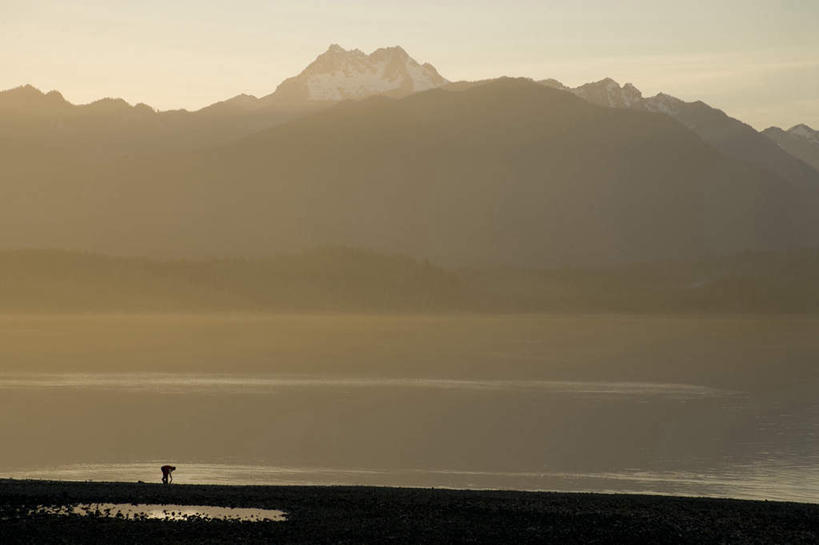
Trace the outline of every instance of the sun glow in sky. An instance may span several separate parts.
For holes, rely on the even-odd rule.
[[[296,74],[332,43],[369,52],[385,45],[401,45],[419,62],[431,62],[449,80],[488,78],[503,75],[554,78],[572,86],[607,77],[634,83],[647,96],[662,91],[687,100],[703,100],[761,129],[773,124],[787,127],[800,122],[819,127],[819,3],[815,0],[651,0],[498,1],[480,0],[245,0],[241,1],[77,0],[0,0],[0,90],[28,83],[44,90],[59,89],[71,102],[82,103],[109,96],[147,103],[159,109],[196,108],[242,93],[267,95],[285,78]]]

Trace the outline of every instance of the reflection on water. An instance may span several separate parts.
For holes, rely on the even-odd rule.
[[[511,489],[537,491],[573,491],[684,495],[784,501],[819,502],[819,471],[805,471],[805,466],[785,466],[773,462],[704,472],[627,470],[618,472],[506,472],[414,469],[390,470],[280,467],[190,463],[180,463],[177,479],[187,484],[270,485],[353,485],[419,487],[471,489]],[[18,479],[33,478],[51,480],[92,481],[140,481],[153,475],[157,467],[155,463],[78,465],[13,471],[5,476]],[[811,461],[814,467],[819,467],[819,455]]]
[[[59,374],[51,373],[31,373],[27,374],[0,374],[0,389],[36,389],[40,388],[145,390],[161,393],[207,392],[222,393],[263,393],[284,389],[307,388],[404,388],[458,390],[529,391],[576,394],[645,395],[695,397],[725,395],[733,392],[696,385],[665,383],[521,380],[482,380],[403,378],[341,378],[278,376],[243,376],[216,374],[202,375],[148,373],[88,374],[72,373]]]
[[[173,462],[177,483],[252,484],[331,484],[539,490],[633,492],[819,502],[819,404],[812,394],[802,398],[780,391],[741,393],[695,385],[640,382],[408,379],[179,374],[20,374],[0,374],[0,439],[4,446],[0,466],[0,477],[107,481],[160,482],[160,465]]]
[[[282,511],[278,510],[251,508],[237,508],[214,506],[167,504],[132,504],[98,503],[55,507],[43,506],[34,511],[38,514],[91,516],[130,519],[136,520],[149,519],[156,519],[169,521],[202,519],[207,520],[225,520],[259,522],[264,521],[286,521],[286,514]]]

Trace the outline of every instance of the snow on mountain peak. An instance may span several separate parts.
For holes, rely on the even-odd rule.
[[[644,108],[650,111],[662,113],[673,116],[678,112],[684,103],[683,101],[673,96],[663,93],[659,93],[653,97],[645,99],[642,104]]]
[[[653,97],[645,98],[640,90],[630,83],[626,83],[622,86],[615,80],[608,77],[599,81],[585,84],[574,88],[567,87],[558,81],[553,79],[541,80],[540,84],[570,92],[583,99],[599,105],[615,108],[645,110],[675,116],[685,103],[678,98],[662,93],[660,93]]]
[[[398,46],[380,48],[374,51],[370,56],[372,59],[377,60],[395,58],[415,62],[402,47]]]
[[[641,102],[643,99],[641,92],[635,87],[630,82],[621,87],[620,84],[611,78],[606,78],[600,81],[586,84],[570,90],[576,95],[589,101],[600,105],[617,108],[630,108]]]
[[[275,92],[282,99],[304,101],[337,101],[347,99],[357,99],[379,94],[399,96],[437,87],[448,83],[431,64],[426,63],[421,65],[399,46],[379,48],[368,55],[357,49],[347,50],[337,44],[333,44],[298,75],[283,82]]]

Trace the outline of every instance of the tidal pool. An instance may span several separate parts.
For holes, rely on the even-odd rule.
[[[32,514],[69,515],[89,516],[130,519],[134,520],[155,519],[171,521],[188,520],[223,520],[256,522],[271,521],[286,521],[286,516],[285,512],[278,510],[254,508],[239,508],[198,505],[158,504],[87,503],[63,506],[41,506]]]

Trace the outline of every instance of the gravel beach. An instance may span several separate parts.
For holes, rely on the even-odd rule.
[[[636,544],[689,543],[814,544],[819,542],[819,505],[814,504],[635,495],[354,487],[163,485],[137,483],[0,480],[0,544],[30,543],[300,543],[603,543]],[[98,502],[199,505],[279,509],[288,513],[286,522],[124,520],[92,516],[31,514],[32,508]]]

